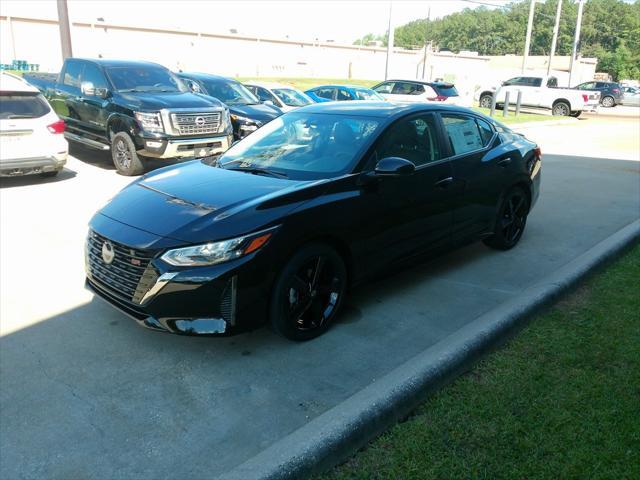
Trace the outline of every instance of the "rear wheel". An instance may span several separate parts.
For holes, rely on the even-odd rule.
[[[555,116],[569,116],[571,112],[569,104],[565,102],[561,101],[559,102],[558,102],[553,105],[552,114]]]
[[[126,132],[119,132],[112,135],[111,150],[113,162],[118,172],[123,175],[130,176],[141,175],[144,171],[144,165],[141,158],[137,153],[134,142]]]
[[[501,250],[508,250],[514,247],[519,241],[524,231],[529,211],[529,201],[528,196],[524,190],[520,187],[513,187],[506,195],[499,209],[493,235],[483,241],[489,247]]]
[[[479,102],[479,106],[482,108],[490,109],[492,104],[493,96],[490,94],[482,94],[480,97]]]
[[[604,96],[606,97],[602,98],[601,103],[602,106],[607,108],[614,107],[615,105],[615,101],[613,97],[611,96]]]
[[[311,244],[298,251],[286,264],[276,282],[271,295],[270,314],[271,325],[276,332],[291,340],[302,341],[317,337],[328,329],[341,307],[346,292],[347,274],[343,260],[338,253],[327,245],[319,244]]]

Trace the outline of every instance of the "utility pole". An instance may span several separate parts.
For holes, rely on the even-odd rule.
[[[427,37],[428,25],[430,21],[431,6],[429,6],[428,9],[428,13],[425,25],[425,34],[424,43],[425,43],[423,60],[422,75],[422,80],[424,80],[425,76],[427,57]]]
[[[549,59],[547,71],[547,75],[550,75],[551,66],[556,47],[559,30],[559,26],[562,6],[562,0],[558,0],[558,2],[555,22]]]
[[[530,0],[530,5],[528,22],[526,35],[525,46],[523,56],[522,68],[521,72],[524,73],[526,66],[527,58],[529,54],[531,39],[533,23],[535,6],[535,0]]]
[[[392,0],[389,3],[389,19],[388,42],[386,59],[385,70],[385,80],[387,80],[389,71],[390,58],[392,54],[394,38],[394,31],[392,19]]]
[[[57,5],[61,45],[62,54],[63,60],[73,56],[70,31],[70,25],[68,13],[67,0],[57,0]]]
[[[570,62],[569,73],[569,82],[568,87],[571,87],[573,73],[574,67],[574,62],[577,56],[577,52],[580,36],[582,17],[583,12],[584,0],[579,0],[576,27],[573,44],[572,55]]]

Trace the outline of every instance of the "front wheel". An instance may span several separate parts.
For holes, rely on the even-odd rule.
[[[557,102],[557,103],[553,105],[552,114],[555,116],[569,116],[571,112],[569,104],[565,102]]]
[[[347,282],[347,274],[344,262],[338,253],[329,246],[322,244],[310,244],[298,251],[285,265],[278,278],[272,291],[270,307],[270,321],[274,330],[288,339],[299,341],[310,340],[322,334],[329,328],[339,311],[345,297]]]
[[[528,196],[522,188],[518,187],[513,187],[505,196],[499,210],[493,235],[485,239],[484,242],[487,246],[500,250],[508,250],[514,247],[519,241],[524,231],[526,224],[530,206]]]
[[[137,153],[134,142],[126,132],[118,132],[113,135],[111,145],[112,160],[119,174],[127,176],[141,175],[144,171],[144,166],[141,158]]]

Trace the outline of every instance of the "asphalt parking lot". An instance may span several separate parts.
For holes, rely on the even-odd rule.
[[[181,337],[147,331],[83,289],[83,246],[87,220],[100,206],[131,180],[114,173],[107,154],[75,148],[67,168],[56,180],[4,179],[0,182],[0,262],[2,266],[0,281],[0,478],[210,478],[235,467],[394,369],[551,273],[640,217],[640,120],[597,117],[563,126],[531,126],[522,131],[540,142],[544,156],[542,193],[520,245],[510,252],[494,252],[479,243],[357,289],[353,294],[346,313],[329,333],[308,343],[291,343],[264,329],[230,338]]]

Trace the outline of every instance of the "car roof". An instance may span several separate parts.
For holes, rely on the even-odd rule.
[[[427,81],[411,79],[399,79],[395,78],[397,79],[389,79],[382,82],[380,83],[391,82],[406,82],[432,86],[444,86],[455,85],[451,82],[448,82],[444,81],[440,82],[436,81],[430,82],[432,81]]]
[[[237,80],[229,77],[205,73],[197,72],[180,72],[176,75],[183,77],[190,78],[203,81],[229,81],[241,83]]]
[[[38,89],[30,84],[22,78],[12,74],[5,72],[0,72],[0,91],[8,92],[12,92],[39,93]]]
[[[447,112],[471,113],[477,116],[484,116],[467,108],[451,105],[444,105],[433,103],[396,103],[384,101],[341,101],[337,102],[326,102],[309,105],[295,111],[300,112],[364,116],[383,118],[393,118],[403,116],[411,113],[435,111]]]
[[[252,81],[245,81],[244,84],[247,85],[251,85],[265,88],[270,89],[290,89],[299,90],[295,86],[287,84],[274,82]]]
[[[328,84],[324,85],[321,85],[313,87],[312,87],[306,91],[313,90],[315,90],[321,88],[340,88],[340,87],[344,88],[360,90],[371,90],[371,88],[360,85],[340,84]]]
[[[78,58],[74,57],[69,59],[69,61],[74,60],[79,60],[93,63],[99,65],[103,67],[130,67],[151,66],[160,67],[165,68],[165,67],[157,63],[147,61],[129,60],[100,59],[88,58]]]

